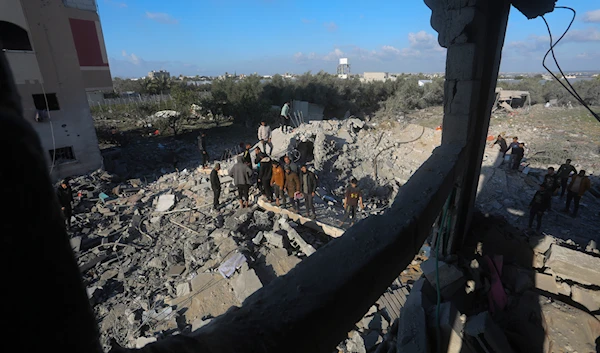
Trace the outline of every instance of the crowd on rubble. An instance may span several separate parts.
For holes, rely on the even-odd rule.
[[[586,192],[591,189],[591,182],[584,169],[578,171],[572,164],[572,159],[567,159],[557,170],[551,166],[547,168],[547,173],[544,175],[543,180],[531,201],[529,205],[529,214],[528,229],[531,230],[533,225],[534,220],[536,220],[536,231],[540,232],[544,214],[552,210],[552,198],[558,195],[562,201],[566,195],[565,208],[561,211],[576,219],[579,209],[580,201]],[[498,135],[493,145],[499,145],[503,160],[508,160],[508,167],[511,172],[518,171],[522,167],[522,163],[525,153],[525,144],[519,140],[516,136],[512,138],[512,141],[508,146],[506,141],[502,135]],[[573,203],[573,209],[571,213],[571,203]]]
[[[236,156],[236,162],[228,172],[233,179],[240,208],[246,208],[250,206],[249,202],[251,191],[259,194],[264,197],[267,202],[286,209],[293,209],[296,213],[301,214],[301,205],[304,204],[304,215],[308,218],[317,219],[314,201],[317,192],[318,176],[304,163],[299,166],[287,154],[278,159],[272,157],[273,148],[271,127],[263,119],[258,129],[258,142],[254,148],[252,143],[240,143],[244,150],[241,154]],[[358,208],[364,209],[363,196],[356,179],[352,178],[343,199],[344,216],[339,225],[341,226],[349,219],[352,226],[355,222]],[[68,229],[71,223],[73,198],[70,183],[71,178],[66,178],[59,183],[57,194],[63,214]],[[218,212],[222,206],[220,200],[222,190],[219,175],[221,168],[221,163],[214,161],[209,180],[213,194],[213,210]],[[197,145],[202,160],[201,165],[204,170],[210,166],[210,158],[207,146],[208,137],[205,131],[201,131],[197,137]],[[285,134],[292,132],[289,101],[282,106],[280,118],[280,130]],[[172,161],[174,169],[178,170],[178,158],[173,156]]]

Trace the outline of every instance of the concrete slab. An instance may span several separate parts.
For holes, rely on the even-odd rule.
[[[212,321],[212,318],[205,320],[203,320],[200,318],[192,322],[192,332],[195,331],[200,328],[207,325],[208,324]]]
[[[557,242],[557,239],[553,237],[549,236],[545,235],[547,236],[533,237],[529,238],[529,243],[532,247],[534,251],[541,254],[545,254],[550,247]]]
[[[240,273],[234,275],[231,279],[231,285],[236,297],[240,303],[243,303],[245,299],[258,290],[262,288],[262,284],[259,279],[254,270],[247,268],[247,265],[242,266]]]
[[[157,205],[155,211],[158,212],[162,212],[169,211],[175,204],[175,195],[169,194],[165,194],[167,195],[163,195],[159,196]]]
[[[542,273],[535,273],[534,279],[535,287],[544,291],[554,294],[558,294],[559,286],[555,280],[554,276]]]
[[[171,266],[167,274],[167,276],[172,277],[176,277],[181,275],[185,270],[186,269],[185,266],[178,265],[174,265],[172,266]]]
[[[571,298],[576,302],[583,305],[591,312],[596,311],[600,309],[600,291],[595,291],[583,288],[579,286],[575,285],[572,288],[572,293]]]
[[[495,352],[504,352],[509,353],[514,352],[511,347],[502,329],[494,323],[488,311],[486,311],[469,318],[465,326],[464,333],[474,338],[481,336],[493,350]]]
[[[442,261],[438,261],[439,276],[439,280],[440,288],[445,288],[459,281],[463,281],[465,280],[463,272],[455,266]],[[423,273],[432,286],[436,289],[436,267],[435,258],[431,258],[426,261],[420,264],[420,266]]]
[[[571,280],[578,283],[586,285],[595,285],[600,286],[600,263],[600,259],[585,253],[573,250],[555,244],[550,247],[546,262],[546,266],[552,269],[557,276],[563,279]]]
[[[137,349],[140,349],[147,345],[147,344],[152,343],[157,341],[157,338],[155,337],[140,337],[136,339],[135,345]]]
[[[72,248],[74,252],[79,252],[80,250],[82,238],[81,236],[77,236],[70,239],[70,241],[71,248]]]
[[[274,232],[265,232],[264,234],[265,238],[269,244],[275,247],[282,248],[284,247],[284,241],[283,236]]]
[[[286,249],[276,248],[268,251],[268,252],[265,258],[266,265],[271,267],[275,273],[278,277],[286,274],[299,263],[302,261],[296,256],[289,256]]]
[[[187,295],[191,293],[191,288],[190,283],[186,282],[182,283],[181,283],[176,286],[176,291],[177,297],[182,297]]]

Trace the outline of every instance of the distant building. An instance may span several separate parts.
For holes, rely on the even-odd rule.
[[[169,72],[164,70],[159,70],[161,71],[152,71],[148,73],[148,78],[153,79],[160,79],[164,78],[168,79],[170,78],[170,74]]]
[[[432,80],[431,80],[418,80],[418,86],[422,87],[425,86],[425,85],[433,82]]]
[[[32,123],[39,136],[54,180],[68,176],[86,173],[103,166],[88,99],[103,97],[103,92],[113,92],[111,75],[99,17],[95,0],[48,0],[42,1],[20,0],[1,0],[0,5],[0,40],[19,93],[25,119]]]
[[[387,72],[364,72],[363,76],[361,80],[363,82],[384,81],[388,80],[392,80],[392,81],[396,80],[396,77],[391,75]]]

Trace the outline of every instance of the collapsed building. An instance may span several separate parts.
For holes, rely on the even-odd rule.
[[[531,109],[531,100],[530,93],[527,91],[505,90],[501,88],[496,88],[495,95],[495,101],[492,110],[493,111],[500,109],[511,112],[515,109],[520,108]]]
[[[87,300],[122,294],[116,286],[144,292],[155,300],[137,300],[135,311],[104,309],[106,325],[114,328],[114,336],[134,340],[146,352],[186,351],[207,352],[329,352],[336,348],[345,352],[388,352],[473,351],[477,352],[552,351],[552,345],[588,352],[597,336],[597,319],[588,313],[595,308],[596,274],[588,269],[598,266],[592,243],[587,253],[548,238],[526,241],[526,236],[507,225],[474,212],[478,184],[504,35],[511,3],[507,1],[442,2],[426,0],[432,11],[432,26],[438,31],[440,44],[448,49],[444,127],[440,145],[398,190],[393,203],[382,213],[364,219],[331,241],[313,239],[315,251],[308,256],[302,245],[287,247],[284,239],[299,241],[294,232],[308,236],[298,223],[253,208],[228,218],[230,226],[207,225],[207,229],[193,228],[189,219],[205,217],[189,196],[179,204],[178,195],[158,187],[148,195],[131,181],[123,189],[134,194],[111,200],[106,191],[98,192],[102,208],[95,210],[114,218],[104,225],[106,236],[116,237],[89,249],[90,254],[79,256],[85,269],[100,288],[86,290],[66,234],[43,161],[40,144],[30,127],[22,123],[22,113],[10,96],[14,88],[5,70],[2,77],[5,98],[2,125],[14,133],[5,140],[14,147],[5,164],[19,166],[19,170],[2,172],[7,198],[20,201],[7,211],[6,244],[2,258],[7,262],[6,279],[20,290],[20,300],[31,304],[25,307],[9,306],[8,315],[15,320],[8,335],[26,343],[31,351],[54,345],[65,351],[99,352],[96,321]],[[230,273],[232,282],[245,284],[237,290],[232,286],[234,305],[216,318],[202,317],[190,334],[173,329],[186,312],[174,314],[173,301],[164,294],[156,295],[143,284],[164,285],[166,295],[184,298],[193,291],[209,288]],[[271,245],[303,260],[252,294],[248,293],[259,286],[248,265],[248,257],[260,255],[266,237]],[[434,257],[420,266],[425,277],[413,282],[405,302],[385,295],[402,287],[396,280],[415,259],[428,237]],[[149,255],[124,241],[127,235],[153,243],[153,231],[164,225],[172,234],[171,239],[162,239]],[[531,18],[553,10],[554,2],[511,2]],[[54,327],[38,330],[35,341],[23,328],[41,312],[54,319]],[[550,302],[533,288],[569,298],[583,305],[588,312]],[[161,182],[191,192],[197,179],[185,180],[166,175]],[[552,316],[567,312],[572,326],[558,331]],[[110,209],[141,201],[141,209],[124,216]],[[352,169],[387,179],[377,168],[350,163]],[[272,234],[258,237],[262,226],[271,225],[285,231],[281,238]],[[382,308],[389,306],[401,307],[397,320],[388,321]],[[226,247],[250,246],[258,244],[258,250],[230,254]],[[314,150],[315,165],[338,162],[319,155],[319,146]],[[39,215],[34,222],[17,223],[20,213]],[[26,259],[32,259],[21,272],[8,266]],[[221,273],[198,276],[197,271],[205,266]],[[156,330],[168,337],[144,336]],[[120,270],[132,272],[136,277],[124,278]],[[129,350],[108,342],[116,352]],[[327,139],[317,132],[315,145]],[[39,288],[51,289],[40,299]],[[102,248],[113,249],[113,254],[103,253]],[[255,236],[251,239],[236,226]],[[40,274],[34,281],[29,274]]]

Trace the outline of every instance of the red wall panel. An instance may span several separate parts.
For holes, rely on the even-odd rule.
[[[80,66],[108,66],[108,63],[103,62],[99,39],[96,29],[96,25],[94,21],[75,19],[70,18],[69,20],[72,34],[79,60]]]

